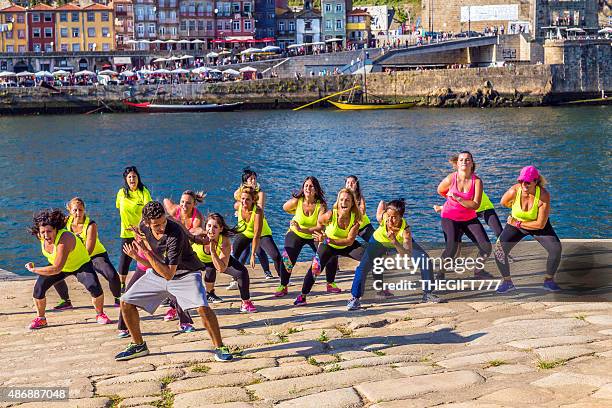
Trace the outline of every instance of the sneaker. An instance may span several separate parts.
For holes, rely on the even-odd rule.
[[[287,286],[285,286],[281,284],[276,288],[276,292],[274,294],[275,297],[282,297],[288,294],[288,291]]]
[[[496,290],[497,293],[500,294],[506,293],[510,291],[516,290],[516,288],[511,280],[503,280],[503,281]]]
[[[252,313],[257,312],[257,310],[255,306],[253,304],[251,300],[245,300],[247,301],[243,301],[241,306],[240,309],[241,312]]]
[[[219,303],[223,302],[223,299],[217,295],[216,295],[214,291],[207,293],[207,301],[210,303]]]
[[[422,303],[447,303],[447,300],[440,297],[432,293],[423,293]]]
[[[225,346],[221,346],[221,347],[216,348],[214,357],[216,361],[223,362],[227,362],[232,360],[234,356],[230,353],[229,349]]]
[[[195,327],[191,324],[187,323],[183,323],[179,324],[179,333],[191,333],[196,331]]]
[[[287,252],[284,250],[282,254],[282,260],[287,272],[291,275],[294,265],[291,261]]]
[[[119,338],[129,338],[130,336],[129,330],[119,330],[116,337]]]
[[[267,270],[265,272],[264,270],[265,279],[268,280],[273,279],[273,275],[272,275],[271,271]]]
[[[124,361],[133,359],[139,357],[145,356],[149,354],[149,350],[145,342],[141,343],[143,344],[138,345],[134,343],[130,343],[123,352],[121,352],[115,356],[115,361]]]
[[[347,305],[347,309],[348,311],[352,311],[360,309],[361,307],[360,299],[352,297],[348,302]]]
[[[474,279],[480,279],[484,280],[489,279],[494,279],[494,276],[487,272],[483,270],[478,270],[480,271],[475,271],[474,275]]]
[[[31,330],[35,330],[43,328],[48,326],[47,321],[45,317],[36,317],[35,320],[34,318],[29,326],[30,331]]]
[[[333,283],[327,283],[327,292],[330,293],[341,293],[342,291],[335,282],[331,282]]]
[[[60,311],[64,310],[73,309],[73,305],[72,305],[70,300],[67,300],[61,299],[58,303],[53,309],[53,310]]]
[[[177,312],[175,308],[169,308],[167,312],[163,319],[165,322],[175,320],[177,319]]]
[[[115,297],[114,300],[114,304],[117,308],[118,306],[119,308],[121,301],[119,297]]]
[[[320,260],[318,254],[315,254],[314,259],[313,257],[311,269],[314,276],[317,276],[321,274],[321,267]]]
[[[558,292],[562,290],[562,288],[558,286],[556,282],[552,279],[546,279],[543,284],[543,288],[548,291],[554,292]]]
[[[112,324],[112,320],[104,313],[102,312],[96,316],[96,320],[98,324]]]
[[[393,298],[394,296],[394,295],[391,291],[387,290],[381,290],[376,293],[376,297],[380,299],[386,299]]]
[[[229,290],[236,290],[238,289],[238,285],[237,281],[233,280],[229,284],[226,289]]]
[[[306,298],[305,296],[300,294],[295,300],[293,303],[296,306],[302,306],[307,304],[306,302]]]

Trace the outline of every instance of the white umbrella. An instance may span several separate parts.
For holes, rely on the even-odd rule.
[[[62,69],[56,71],[52,74],[55,76],[63,76],[70,75],[70,72],[63,70],[60,70]]]
[[[165,43],[164,42],[164,41],[157,39],[153,41],[152,42],[152,43],[159,44]]]
[[[312,45],[325,45],[325,42],[313,42]]]
[[[128,77],[130,76],[134,76],[135,74],[134,72],[127,70],[129,71],[124,71],[119,74],[120,75]]]
[[[293,45],[289,45],[287,48],[289,49],[301,47],[305,45],[306,44],[291,44]]]
[[[251,54],[259,53],[263,52],[261,49],[255,48],[249,48],[245,50],[240,53],[244,55]]]
[[[125,44],[135,44],[139,42],[131,39],[126,41],[125,40]]]
[[[211,69],[209,70],[208,71],[208,72],[217,73],[221,73],[221,71],[217,69]]]
[[[325,40],[325,42],[342,42],[343,40],[344,39],[337,38],[333,38],[331,39]]]
[[[40,71],[35,73],[35,76],[40,77],[53,77],[53,74],[47,71]]]
[[[156,63],[169,61],[170,60],[162,57],[161,57],[159,58],[158,58],[154,60],[153,59],[153,63]]]
[[[206,55],[207,58],[216,58],[220,55],[219,54],[215,52],[211,52]]]
[[[228,69],[222,72],[225,74],[235,76],[240,75],[240,72],[233,69]]]
[[[142,69],[136,72],[142,75],[147,75],[152,73],[155,72],[147,69]]]
[[[99,71],[99,75],[116,75],[119,74],[115,71],[106,69],[108,70]]]
[[[172,72],[166,69],[159,69],[152,72],[155,74],[169,74]]]
[[[145,40],[140,40],[137,42],[142,43],[151,43],[151,41],[149,40],[143,39]]]
[[[171,39],[169,40],[164,41],[167,43],[175,43],[178,41]]]
[[[190,71],[186,69],[181,68],[177,68],[177,69],[171,71],[172,74],[188,74]]]
[[[18,77],[34,76],[36,74],[26,71],[22,71],[24,72],[21,72],[15,75]]]
[[[183,44],[189,44],[190,42],[191,41],[184,39],[182,39],[178,41],[178,43]]]
[[[606,27],[602,29],[597,32],[603,34],[612,33],[612,27]]]
[[[197,44],[202,43],[204,43],[204,41],[199,39],[194,39],[196,40],[192,40],[191,43]]]
[[[203,67],[199,67],[192,70],[193,73],[198,74],[204,73],[211,70],[210,69],[210,68],[205,67],[201,66]]]
[[[181,58],[176,56],[172,56],[168,59],[171,61],[176,61],[181,59]]]
[[[223,50],[219,52],[218,55],[231,55],[231,52],[227,50]]]
[[[74,74],[76,76],[86,76],[97,75],[94,72],[86,70],[82,70]]]
[[[17,75],[13,72],[7,71],[4,71],[0,72],[0,77],[13,77]]]
[[[267,46],[263,48],[262,47],[262,51],[267,52],[276,52],[280,51],[280,47],[276,46]]]
[[[258,69],[248,66],[239,69],[239,72],[256,72],[257,70]]]
[[[193,56],[189,55],[184,55],[179,58],[181,59],[190,59],[194,58]]]

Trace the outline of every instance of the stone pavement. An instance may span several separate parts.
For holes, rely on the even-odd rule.
[[[113,358],[129,341],[115,338],[116,325],[99,326],[85,290],[72,277],[68,282],[76,309],[48,314],[49,327],[32,333],[25,328],[34,316],[31,298],[32,280],[5,280],[0,283],[0,345],[3,360],[0,372],[0,386],[69,386],[71,400],[53,403],[22,403],[19,407],[209,407],[238,408],[261,407],[357,407],[400,408],[437,406],[454,407],[555,407],[580,408],[612,406],[612,303],[604,296],[569,302],[557,296],[531,297],[540,289],[528,283],[542,281],[543,258],[518,255],[512,269],[520,289],[513,297],[471,298],[440,304],[419,304],[420,295],[407,295],[380,302],[365,302],[368,308],[350,313],[344,310],[349,294],[326,295],[324,281],[320,277],[305,307],[294,308],[291,303],[299,290],[306,265],[296,265],[289,296],[278,300],[272,296],[277,280],[265,281],[259,269],[253,272],[252,296],[259,313],[239,314],[239,292],[224,290],[229,277],[220,275],[217,293],[227,301],[213,305],[220,322],[225,343],[236,353],[237,358],[231,363],[214,362],[210,340],[199,319],[195,319],[197,332],[177,335],[177,322],[163,322],[164,306],[153,317],[141,312],[143,331],[152,355],[126,362],[115,362]],[[337,282],[344,290],[349,289],[354,262],[342,263]],[[107,314],[115,321],[120,310],[109,305]],[[52,289],[47,300],[51,307],[58,299]],[[497,277],[494,265],[487,268]],[[0,401],[0,407],[12,406]]]

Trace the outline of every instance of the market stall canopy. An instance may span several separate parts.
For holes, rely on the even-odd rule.
[[[325,45],[325,42],[312,42],[314,43],[310,43],[313,45]]]
[[[239,69],[239,72],[256,72],[257,70],[258,69],[248,66]]]
[[[328,42],[342,42],[343,40],[344,39],[336,38],[333,38],[325,40],[326,44]]]
[[[53,77],[53,74],[51,72],[45,71],[40,71],[35,73],[35,76],[40,77]]]
[[[223,73],[229,75],[236,76],[240,75],[240,72],[233,69],[228,69],[224,71],[223,72]]]
[[[154,71],[146,69],[142,69],[136,72],[140,73],[138,74],[144,75],[148,75],[154,72]]]
[[[605,34],[607,34],[612,33],[612,27],[606,27],[598,31],[598,33]]]
[[[70,72],[66,71],[60,69],[60,70],[55,71],[53,74],[55,76],[63,76],[70,75]]]
[[[194,56],[188,55],[186,54],[182,56],[178,59],[190,59],[194,58]]]
[[[158,39],[153,41],[152,42],[152,43],[159,44],[166,43],[163,41]]]
[[[286,48],[291,49],[305,46],[307,44],[293,44],[291,45],[290,45]]]
[[[167,60],[172,61],[176,61],[181,59],[180,57],[172,56]]]
[[[130,76],[134,76],[135,74],[134,72],[127,70],[129,71],[124,71],[120,73],[120,75],[128,77]]]
[[[245,55],[258,53],[265,52],[258,48],[249,48],[241,52],[242,55]]]
[[[169,60],[168,59],[161,57],[159,58],[158,58],[154,60],[153,59],[153,63],[165,62]]]
[[[220,55],[219,54],[215,52],[211,52],[205,55],[207,56],[205,57],[210,58],[216,58]]]
[[[86,70],[82,70],[74,74],[76,76],[88,76],[97,75],[94,72]]]
[[[204,43],[204,41],[199,39],[194,39],[196,40],[192,40],[191,43],[197,44]]]
[[[172,72],[166,69],[159,69],[154,71],[151,73],[158,74],[169,74]]]
[[[139,43],[151,43],[151,41],[149,40],[143,39],[145,40],[138,40]]]
[[[231,52],[227,50],[222,50],[224,51],[221,51],[217,54],[222,55],[231,55]]]
[[[110,70],[104,70],[99,72],[100,75],[117,75],[118,73],[116,71]]]
[[[188,74],[190,71],[186,69],[181,68],[177,68],[177,69],[171,71],[172,74]]]
[[[131,39],[126,41],[125,40],[125,44],[134,44],[138,43],[138,41],[132,40]]]
[[[189,44],[190,42],[191,41],[184,39],[182,39],[178,41],[178,43],[183,44]]]
[[[217,69],[211,69],[207,72],[216,73],[221,73],[221,71]]]
[[[199,74],[204,73],[210,71],[210,68],[204,67],[199,67],[192,70],[192,73]]]
[[[263,50],[261,51],[266,52],[278,52],[280,51],[280,47],[276,46],[267,46],[261,49]]]
[[[14,77],[17,75],[13,72],[7,71],[3,71],[1,72],[0,73],[0,77]]]

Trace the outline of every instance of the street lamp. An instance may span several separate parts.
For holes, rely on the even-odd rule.
[[[214,42],[217,38],[218,35],[217,30],[218,30],[217,25],[217,18],[219,11],[218,7],[217,9],[216,7],[213,12],[214,12],[213,32],[213,41],[211,44],[211,48],[214,49]]]

